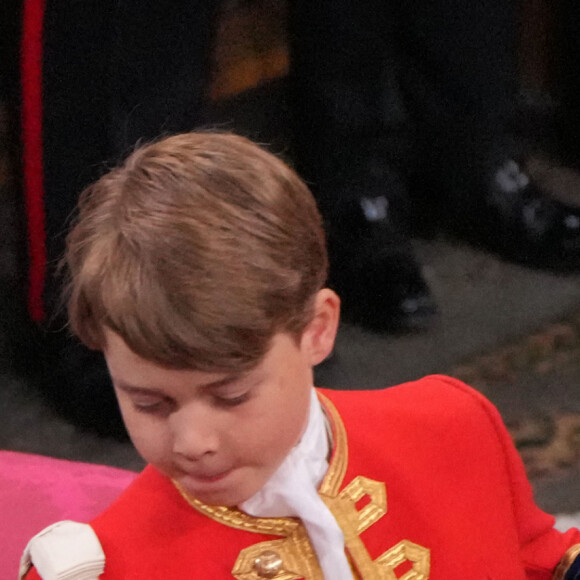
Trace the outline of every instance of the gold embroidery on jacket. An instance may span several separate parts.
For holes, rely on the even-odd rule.
[[[265,577],[259,574],[254,568],[254,564],[259,556],[268,550],[276,552],[282,560],[282,569],[274,576],[275,580],[296,580],[304,578],[315,580],[324,580],[319,564],[304,527],[299,525],[292,535],[285,539],[262,542],[244,549],[240,553],[231,574],[238,580],[260,580]]]
[[[334,449],[327,472],[323,480],[319,489],[319,493],[324,495],[333,496],[337,495],[342,484],[346,473],[348,461],[348,447],[346,431],[342,419],[333,403],[326,397],[320,393],[317,393],[329,417],[333,429]]]
[[[580,544],[576,544],[568,549],[560,561],[552,576],[552,580],[564,580],[566,574],[571,566],[574,562],[577,557],[580,556]]]
[[[430,565],[430,550],[406,540],[400,542],[373,561],[360,537],[362,533],[382,518],[387,512],[386,484],[358,476],[343,489],[337,497],[321,497],[333,514],[344,534],[346,548],[361,578],[365,580],[425,580],[429,577]],[[396,576],[395,569],[405,562],[411,562],[411,568],[401,576]],[[359,510],[356,505],[364,496],[369,498],[368,503]]]
[[[386,578],[394,580],[425,580],[429,578],[430,566],[430,551],[423,547],[413,543],[407,540],[403,540],[380,556],[375,562],[380,566],[384,566],[387,572]],[[396,576],[394,570],[399,566],[406,562],[411,562],[413,567],[401,576]]]
[[[346,472],[348,460],[348,448],[346,432],[341,417],[331,401],[319,392],[318,394],[332,424],[335,445],[328,470],[319,489],[319,494],[336,519],[344,534],[347,552],[354,567],[353,575],[362,580],[428,580],[430,568],[430,550],[406,540],[401,541],[373,561],[360,537],[362,533],[382,518],[387,512],[387,497],[385,484],[360,476],[352,480],[344,489],[340,491]],[[187,495],[178,483],[174,483],[184,499],[196,510],[219,523],[235,528],[251,532],[279,536],[283,539],[266,541],[249,546],[241,551],[232,571],[233,576],[239,580],[260,580],[261,576],[255,568],[256,560],[267,551],[275,551],[283,561],[280,571],[274,576],[275,580],[323,580],[322,572],[304,526],[297,518],[273,518],[253,517],[237,509],[224,506],[209,506]],[[396,576],[395,569],[407,561],[412,567],[402,575]],[[370,500],[359,510],[356,503],[367,496]]]
[[[213,506],[207,505],[194,498],[190,497],[183,489],[178,482],[174,481],[174,484],[182,496],[189,504],[193,508],[213,520],[230,527],[256,533],[260,533],[288,537],[301,525],[298,519],[289,517],[279,518],[253,517],[238,509],[224,506]]]

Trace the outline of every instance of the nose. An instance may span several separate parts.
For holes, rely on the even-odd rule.
[[[206,409],[201,409],[194,406],[184,408],[175,413],[170,417],[173,442],[173,452],[177,455],[181,456],[191,461],[198,460],[205,456],[213,455],[218,451],[219,445],[219,438],[216,426],[212,420],[211,413]]]

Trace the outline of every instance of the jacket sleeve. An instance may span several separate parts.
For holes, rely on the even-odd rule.
[[[446,378],[447,382],[459,389],[470,392],[487,415],[497,438],[505,459],[505,467],[510,482],[513,511],[519,539],[521,560],[528,580],[575,580],[580,578],[580,531],[572,529],[563,534],[554,528],[555,519],[541,510],[535,503],[532,488],[525,471],[523,463],[497,409],[482,395],[457,380]]]

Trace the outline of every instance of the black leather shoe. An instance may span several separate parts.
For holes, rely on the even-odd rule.
[[[442,221],[449,232],[497,254],[504,259],[529,266],[562,272],[580,269],[580,207],[574,207],[555,199],[541,189],[526,170],[522,157],[509,156],[498,150],[487,156],[458,156],[447,161],[447,177],[442,180],[448,187],[449,202],[441,207]]]
[[[329,225],[330,285],[341,296],[343,319],[375,331],[403,332],[423,329],[430,321],[437,308],[417,262],[409,239],[394,222],[389,201],[385,195],[370,197],[361,197],[342,204],[340,211],[335,213]]]

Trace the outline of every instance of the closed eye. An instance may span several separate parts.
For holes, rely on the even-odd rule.
[[[175,401],[158,390],[154,389],[147,389],[118,382],[114,380],[113,383],[120,400],[128,401],[133,409],[137,412],[147,414],[167,414],[171,412],[175,405]]]
[[[157,398],[148,400],[144,399],[132,399],[131,401],[134,409],[139,413],[152,414],[162,414],[170,412],[171,405],[170,401],[162,398]]]
[[[215,401],[219,406],[230,407],[235,407],[240,405],[247,401],[250,397],[250,392],[246,392],[241,395],[234,397],[225,397],[215,396]]]

